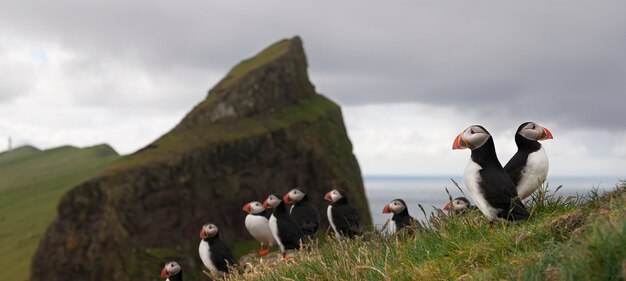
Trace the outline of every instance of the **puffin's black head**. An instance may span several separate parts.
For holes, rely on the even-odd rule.
[[[242,209],[246,212],[250,214],[259,214],[266,210],[265,209],[261,203],[257,201],[252,201],[244,205]]]
[[[405,202],[401,199],[394,199],[389,203],[385,205],[382,211],[384,213],[390,213],[392,212],[397,214],[403,212],[407,207]]]
[[[529,140],[537,141],[540,140],[553,139],[552,133],[548,129],[533,122],[525,122],[518,127],[516,134],[520,135]]]
[[[300,202],[306,195],[306,194],[302,189],[298,188],[295,188],[285,194],[283,198],[284,202],[290,204],[297,203],[295,202]]]
[[[204,224],[200,232],[200,237],[201,239],[205,239],[217,236],[219,231],[217,226],[216,225],[211,223]]]
[[[470,207],[470,203],[468,199],[464,197],[459,197],[457,198],[456,198],[450,202],[446,203],[446,204],[443,209],[448,210],[452,209],[453,211],[457,211],[466,209]],[[450,206],[450,203],[452,203],[452,206]]]
[[[340,200],[345,198],[347,201],[347,195],[345,191],[341,189],[334,189],[326,193],[324,199],[331,202],[332,203],[334,203]]]
[[[171,261],[167,263],[166,263],[161,272],[161,278],[166,278],[179,274],[182,270],[181,266],[175,261]]]
[[[479,125],[474,125],[469,127],[459,134],[455,139],[453,145],[453,149],[464,149],[468,148],[472,150],[479,148],[487,142],[491,137],[488,131],[483,127]]]
[[[283,201],[276,196],[277,195],[272,194],[267,197],[263,204],[263,207],[267,209],[270,208],[274,208],[280,204]]]

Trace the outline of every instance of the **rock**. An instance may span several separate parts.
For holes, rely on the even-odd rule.
[[[340,187],[349,191],[352,201],[360,210],[365,225],[371,222],[360,171],[345,129],[340,108],[330,100],[316,93],[308,79],[306,59],[300,38],[296,37],[277,42],[250,59],[244,60],[210,91],[208,97],[194,108],[175,128],[148,146],[119,160],[96,177],[79,185],[65,195],[59,204],[57,217],[47,230],[33,259],[31,270],[31,280],[157,280],[162,265],[168,260],[177,260],[185,269],[185,277],[191,280],[202,280],[202,266],[197,253],[199,228],[208,221],[219,225],[221,238],[231,246],[239,241],[252,239],[246,231],[243,222],[245,214],[240,207],[250,200],[262,200],[270,193],[282,194],[295,186],[306,188],[313,201],[321,211],[325,210],[324,193],[331,188]],[[327,227],[325,216],[321,229]]]

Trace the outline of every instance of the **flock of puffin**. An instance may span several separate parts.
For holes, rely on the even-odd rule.
[[[479,125],[470,126],[458,135],[453,142],[453,149],[471,149],[471,157],[464,172],[464,181],[478,209],[488,218],[490,228],[494,221],[515,221],[527,219],[529,214],[522,201],[538,189],[547,176],[548,170],[548,159],[545,150],[538,141],[552,138],[551,131],[533,122],[527,122],[520,125],[514,136],[518,151],[503,168],[497,157],[493,138],[485,128]],[[300,249],[302,240],[313,239],[320,224],[320,213],[302,189],[295,188],[285,194],[282,199],[274,195],[269,195],[263,203],[253,201],[243,205],[243,210],[248,213],[245,219],[245,225],[248,231],[261,245],[258,254],[265,255],[274,244],[278,245],[283,258],[287,258],[286,251]],[[348,239],[361,234],[362,227],[357,209],[349,203],[347,193],[339,189],[333,189],[325,194],[324,199],[330,202],[327,211],[328,220],[337,239]],[[200,236],[199,255],[206,268],[215,276],[224,276],[235,263],[231,250],[220,240],[218,227],[210,222],[201,227]],[[409,215],[407,205],[402,199],[395,199],[383,207],[383,213],[393,214],[383,230],[384,235],[393,235],[405,227],[413,224],[417,221]],[[180,265],[174,261],[167,262],[161,272],[161,277],[169,281],[182,280],[183,271]],[[473,207],[465,197],[458,197],[444,206],[444,210],[461,212]],[[287,209],[287,203],[292,206]]]

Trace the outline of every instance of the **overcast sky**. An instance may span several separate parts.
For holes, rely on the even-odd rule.
[[[482,124],[494,135],[500,159],[503,164],[515,153],[514,132],[520,123],[532,120],[550,129],[555,139],[544,142],[550,158],[552,175],[602,175],[625,176],[626,160],[626,24],[625,1],[395,1],[391,4],[378,1],[317,1],[313,4],[299,1],[188,1],[184,4],[170,1],[1,1],[0,8],[0,150],[6,148],[6,137],[12,136],[15,144],[31,144],[44,149],[67,144],[81,146],[108,143],[121,153],[130,153],[148,144],[175,126],[182,118],[232,66],[279,39],[301,35],[308,56],[310,77],[317,90],[341,105],[354,149],[364,174],[461,175],[470,151],[451,151],[453,138],[470,124]]]

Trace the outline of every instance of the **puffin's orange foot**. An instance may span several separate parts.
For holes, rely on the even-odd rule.
[[[288,256],[287,253],[283,253],[282,256],[283,260],[287,260],[292,258]]]
[[[262,248],[258,250],[259,255],[261,255],[261,256],[266,254],[270,251],[270,247],[266,248],[268,249],[264,249]]]

